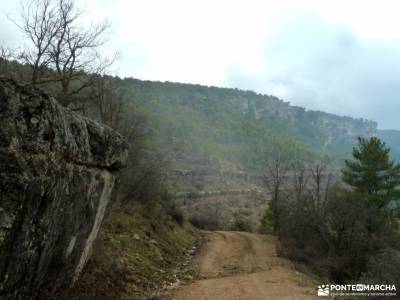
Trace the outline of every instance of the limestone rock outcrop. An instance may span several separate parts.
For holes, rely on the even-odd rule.
[[[95,122],[60,106],[53,98],[36,89],[18,84],[12,80],[0,78],[0,299],[36,299],[42,291],[69,286],[76,280],[88,259],[107,207],[112,198],[113,190],[118,176],[117,171],[124,166],[127,156],[127,145],[121,136],[110,128]]]

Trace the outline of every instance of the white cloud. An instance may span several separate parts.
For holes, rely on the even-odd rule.
[[[400,19],[398,15],[400,4],[398,0],[243,0],[196,1],[182,0],[80,0],[76,2],[85,6],[87,20],[109,19],[113,25],[113,34],[104,52],[111,53],[115,50],[122,51],[122,58],[114,67],[119,75],[154,80],[165,80],[244,88],[277,95],[296,104],[316,109],[322,109],[337,113],[366,117],[378,120],[383,127],[400,127],[396,117],[398,86],[396,81],[400,74]],[[21,39],[12,23],[5,18],[0,18],[0,39],[12,44],[21,44]],[[0,8],[9,12],[18,8],[18,1],[2,1]]]

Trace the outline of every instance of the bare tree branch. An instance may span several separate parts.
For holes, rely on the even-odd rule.
[[[21,5],[20,22],[11,19],[22,31],[32,44],[34,46],[23,51],[19,56],[22,61],[32,67],[32,71],[31,78],[32,84],[36,84],[44,69],[49,65],[50,61],[47,53],[51,44],[52,40],[56,35],[59,29],[59,24],[57,16],[57,4],[52,0],[32,0],[28,2],[22,2]]]
[[[275,233],[279,228],[279,202],[282,195],[283,189],[284,180],[286,180],[287,175],[289,168],[287,161],[282,158],[281,156],[277,156],[277,158],[268,160],[266,167],[266,173],[264,176],[264,181],[266,186],[271,195],[270,209],[272,210],[273,220],[273,229]]]
[[[117,58],[105,59],[101,58],[98,49],[108,41],[108,35],[110,24],[106,21],[88,26],[83,26],[80,21],[84,11],[75,5],[75,0],[22,0],[19,22],[12,20],[22,31],[30,42],[31,46],[21,53],[19,58],[24,63],[30,65],[32,69],[31,80],[32,84],[47,84],[53,82],[58,82],[60,86],[59,100],[64,105],[68,105],[80,98],[73,97],[94,84],[95,80],[103,75]]]

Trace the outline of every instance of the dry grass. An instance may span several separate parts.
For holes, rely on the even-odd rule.
[[[192,248],[196,243],[199,234],[189,225],[179,226],[169,217],[161,207],[154,208],[150,213],[138,205],[129,209],[119,209],[112,212],[108,217],[103,225],[101,232],[95,244],[92,257],[76,285],[70,290],[47,296],[46,300],[88,300],[105,299],[109,300],[138,299],[149,299],[164,295],[164,290],[177,282],[179,277],[185,277],[182,273],[188,271],[184,267],[193,252]]]

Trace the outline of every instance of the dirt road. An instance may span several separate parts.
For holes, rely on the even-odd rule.
[[[274,237],[240,232],[230,232],[220,231],[207,233],[209,240],[198,257],[197,262],[199,266],[200,279],[180,287],[175,292],[173,299],[178,300],[246,300],[309,299],[319,299],[316,295],[316,283],[307,276],[296,271],[288,260],[277,258],[275,248],[276,242]]]

